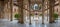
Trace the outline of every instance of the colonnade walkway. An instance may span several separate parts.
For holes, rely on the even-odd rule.
[[[17,21],[16,20],[12,21],[10,21],[6,19],[0,19],[0,27],[60,27],[60,19],[59,17],[57,21],[56,19],[56,23],[53,23],[49,24],[51,23],[45,24],[41,24],[33,23],[30,25],[27,23],[23,24],[17,23]]]

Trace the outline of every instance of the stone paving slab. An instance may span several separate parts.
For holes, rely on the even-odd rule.
[[[29,23],[23,24],[21,24],[14,21],[9,21],[0,19],[0,27],[60,27],[60,22],[49,24],[38,24],[32,23],[32,25],[27,24]],[[60,20],[59,19],[59,21],[60,21]]]

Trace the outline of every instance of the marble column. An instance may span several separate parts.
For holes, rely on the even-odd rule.
[[[44,0],[42,0],[42,24],[44,24]]]
[[[1,17],[1,0],[0,2],[0,19]]]
[[[10,21],[12,21],[13,20],[12,16],[13,4],[12,2],[14,1],[10,0],[9,0],[10,4],[10,14],[11,12]]]
[[[21,15],[18,21],[18,23],[24,24],[22,23],[24,23],[23,18],[23,0],[17,0],[19,7],[18,5],[19,11],[20,16]]]
[[[49,0],[49,23],[53,23],[54,21],[54,2],[56,1]]]
[[[0,18],[3,18],[4,16],[4,1],[0,1]]]

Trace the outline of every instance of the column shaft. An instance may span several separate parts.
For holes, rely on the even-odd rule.
[[[10,0],[10,12],[11,16],[10,17],[10,21],[12,21],[13,20],[12,15],[13,6],[12,5],[12,0]]]
[[[18,22],[22,24],[24,23],[23,18],[23,0],[19,0],[17,1],[19,6],[18,9],[19,7],[19,13],[21,16]]]
[[[55,3],[54,5],[55,1],[53,0],[54,1],[50,0],[49,1],[49,23],[53,23],[54,21],[54,7]]]

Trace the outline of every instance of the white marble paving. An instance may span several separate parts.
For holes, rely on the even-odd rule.
[[[37,22],[32,20],[32,24],[30,26],[27,20],[25,23],[26,24],[23,24],[17,23],[17,20],[10,21],[6,19],[0,19],[0,27],[60,27],[60,20],[56,20],[56,23],[48,24],[50,23],[42,24],[38,21]],[[59,17],[59,19],[60,19],[60,18]]]

